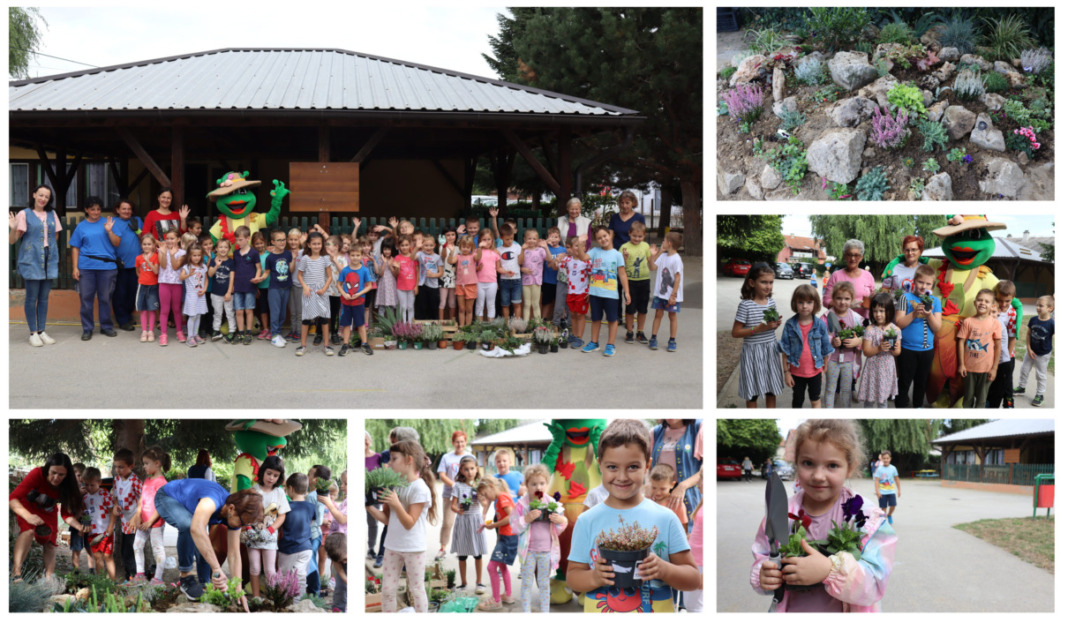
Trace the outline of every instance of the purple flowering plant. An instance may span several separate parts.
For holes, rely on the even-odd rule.
[[[862,529],[868,518],[864,513],[862,509],[864,501],[860,495],[855,495],[842,503],[843,517],[842,523],[832,522],[833,527],[828,531],[827,539],[812,542],[812,546],[821,548],[830,555],[843,551],[852,555],[856,560],[860,560],[861,554],[861,540],[865,534]]]
[[[899,109],[896,117],[891,115],[888,108],[884,108],[882,112],[876,106],[872,119],[872,128],[871,137],[874,143],[884,149],[900,147],[908,137],[908,112],[903,109]]]
[[[758,119],[763,111],[763,88],[751,83],[740,84],[735,89],[724,92],[723,101],[727,104],[728,113],[733,121],[740,121],[742,133],[748,133],[752,123]]]

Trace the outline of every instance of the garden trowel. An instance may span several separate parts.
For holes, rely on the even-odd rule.
[[[780,547],[789,537],[788,512],[788,500],[786,491],[777,473],[773,470],[769,470],[765,493],[766,509],[765,530],[770,549],[769,554],[769,560],[782,568],[780,552]],[[775,592],[768,612],[775,612],[778,605],[782,600],[784,592],[784,586],[780,586]]]

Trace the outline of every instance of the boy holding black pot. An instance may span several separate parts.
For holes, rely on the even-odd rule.
[[[596,453],[608,499],[579,516],[573,531],[566,585],[573,591],[585,593],[585,612],[674,612],[670,589],[685,591],[698,589],[701,579],[682,525],[672,511],[645,498],[642,492],[646,473],[650,469],[651,455],[649,431],[641,421],[621,418],[610,423],[600,437]],[[635,530],[635,523],[644,532],[655,535],[641,559],[636,562],[632,574],[624,571],[630,563],[620,560],[609,564],[603,549],[598,548],[598,538],[606,531],[617,531],[616,541],[624,539],[619,532]],[[589,554],[599,551],[595,562]]]

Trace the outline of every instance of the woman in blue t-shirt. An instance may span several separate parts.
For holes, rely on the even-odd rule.
[[[86,218],[75,229],[68,243],[72,250],[73,278],[77,281],[81,302],[80,313],[83,332],[81,340],[86,341],[92,338],[94,326],[93,311],[94,298],[97,302],[102,333],[110,337],[116,336],[111,315],[111,296],[114,289],[118,271],[118,263],[116,249],[121,244],[121,237],[113,230],[117,222],[111,217],[101,220],[102,200],[94,196],[87,198],[84,210]]]
[[[158,490],[155,499],[156,509],[148,521],[141,523],[143,527],[153,526],[160,518],[178,530],[177,550],[180,575],[180,591],[193,601],[198,599],[205,593],[194,572],[194,563],[210,566],[212,586],[220,590],[226,590],[227,575],[223,571],[213,548],[209,535],[209,526],[223,523],[228,527],[227,542],[227,560],[231,576],[241,578],[240,539],[241,528],[263,521],[263,500],[260,493],[250,488],[233,494],[217,483],[197,478],[170,481]]]

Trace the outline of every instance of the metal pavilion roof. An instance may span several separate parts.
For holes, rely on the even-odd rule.
[[[1020,244],[1014,240],[1002,237],[992,237],[995,243],[995,249],[991,257],[997,259],[1017,259],[1038,262],[1042,262],[1041,256],[1041,252],[1035,250]],[[932,257],[936,257],[940,258],[945,256],[940,246],[931,248],[925,249],[922,255]]]
[[[547,419],[534,422],[523,424],[511,429],[476,439],[471,441],[469,445],[505,445],[519,443],[548,443],[552,441],[552,435],[546,425],[551,421]]]
[[[1050,433],[1054,433],[1054,419],[1002,419],[979,425],[972,428],[939,438],[932,441],[933,444],[939,444],[954,443],[975,440]]]
[[[10,112],[178,111],[398,111],[564,115],[586,118],[637,117],[637,111],[516,84],[403,61],[336,49],[240,49],[214,50],[12,82],[8,83]]]

